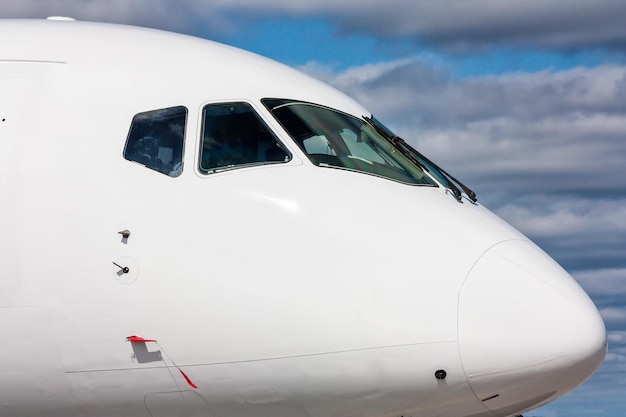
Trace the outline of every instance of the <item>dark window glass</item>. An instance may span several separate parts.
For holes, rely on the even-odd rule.
[[[172,177],[177,177],[182,173],[183,165],[183,150],[187,110],[183,105],[169,108],[150,111],[137,114],[133,119],[124,151],[124,158],[130,161],[138,162],[146,167]]]
[[[288,162],[291,158],[290,154],[260,118],[249,104],[241,102],[214,104],[205,106],[203,110],[201,155],[200,162],[200,171],[204,173],[210,173],[228,169],[256,165]]]

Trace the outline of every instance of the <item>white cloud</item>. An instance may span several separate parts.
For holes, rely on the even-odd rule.
[[[613,269],[597,269],[574,273],[574,277],[586,291],[596,296],[610,297],[626,297],[626,268],[617,268]],[[626,332],[617,332],[614,337],[622,336],[622,341],[626,342]]]
[[[611,331],[613,332],[608,332],[607,337],[607,339],[609,343],[615,343],[626,344],[626,331]]]
[[[568,200],[561,202],[544,202],[549,205],[539,208],[532,206],[524,206],[517,204],[505,204],[498,210],[498,214],[508,219],[518,227],[535,236],[542,237],[559,237],[592,236],[599,233],[626,233],[626,208],[624,199],[616,202],[610,201],[591,201],[587,200],[575,202]]]
[[[606,321],[611,322],[618,321],[623,323],[626,322],[626,307],[608,307],[600,310],[601,315]]]

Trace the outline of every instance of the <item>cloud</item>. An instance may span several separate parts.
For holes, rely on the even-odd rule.
[[[202,33],[217,33],[236,30],[237,24],[245,24],[255,19],[278,17],[325,19],[335,26],[339,34],[359,33],[385,39],[404,39],[452,51],[470,51],[495,46],[517,46],[527,48],[545,48],[565,50],[578,50],[586,48],[626,48],[626,33],[623,29],[623,18],[626,14],[626,3],[620,0],[598,0],[591,2],[584,0],[533,0],[522,2],[514,0],[475,0],[471,2],[441,2],[437,0],[414,1],[410,0],[390,0],[384,3],[372,1],[352,0],[337,1],[333,0],[303,1],[271,0],[215,0],[211,2],[201,2],[190,0],[103,0],[96,1],[75,0],[4,0],[2,17],[45,17],[49,15],[70,15],[80,19],[133,24],[171,29],[196,34],[202,26]]]
[[[614,343],[626,345],[626,331],[616,331],[612,332],[608,332],[607,339],[609,343]]]
[[[341,32],[370,34],[376,37],[410,39],[450,50],[463,51],[479,49],[492,45],[506,45],[573,50],[592,47],[607,47],[624,48],[626,44],[626,34],[623,29],[623,17],[626,13],[626,4],[619,0],[601,0],[590,2],[583,0],[534,0],[522,2],[514,0],[477,0],[470,2],[441,2],[437,0],[428,0],[417,2],[410,0],[390,0],[384,3],[371,1],[349,0],[344,1],[324,0],[312,2],[274,1],[258,1],[251,5],[247,1],[238,0],[236,5],[256,8],[259,13],[282,13],[297,17],[324,17],[335,22]]]
[[[580,283],[582,287],[590,293],[596,296],[615,297],[626,298],[626,268],[619,268],[615,269],[602,269],[583,271],[574,274],[575,279]],[[622,341],[626,344],[626,333],[622,332],[620,335]]]
[[[235,22],[228,18],[219,4],[213,5],[191,0],[57,0],[5,0],[3,4],[1,18],[45,18],[49,16],[66,16],[73,17],[79,20],[126,24],[156,28],[191,34],[203,27],[203,33],[222,33],[235,31]]]
[[[626,307],[618,308],[614,307],[605,308],[600,310],[600,312],[605,321],[610,322],[617,322],[626,323]]]
[[[600,374],[611,380],[615,379],[611,385],[614,387],[621,387],[622,391],[626,386],[626,379],[622,378],[626,370],[626,331],[622,330],[613,330],[607,332],[608,351],[603,364],[599,371]],[[614,318],[610,315],[614,313],[609,312],[607,317],[603,315],[608,325],[612,324],[611,322]],[[610,384],[601,384],[605,386]]]

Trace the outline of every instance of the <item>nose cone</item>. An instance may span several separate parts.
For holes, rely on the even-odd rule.
[[[499,415],[507,415],[533,408],[561,396],[583,382],[598,368],[606,353],[606,333],[604,324],[594,304],[576,282],[546,254],[530,242],[520,240],[502,242],[485,253],[473,267],[460,292],[459,303],[458,336],[460,353],[464,369],[472,390],[481,402]]]

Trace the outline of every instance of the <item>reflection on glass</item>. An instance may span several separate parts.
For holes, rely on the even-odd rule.
[[[335,110],[309,103],[276,99],[266,99],[262,101],[314,164],[325,167],[333,167],[366,173],[410,184],[435,186],[435,182],[365,121]]]
[[[291,156],[276,137],[267,127],[248,103],[242,102],[232,102],[206,105],[203,110],[201,155],[199,168],[202,173],[209,173],[229,169],[262,164],[282,163],[290,161]]]

